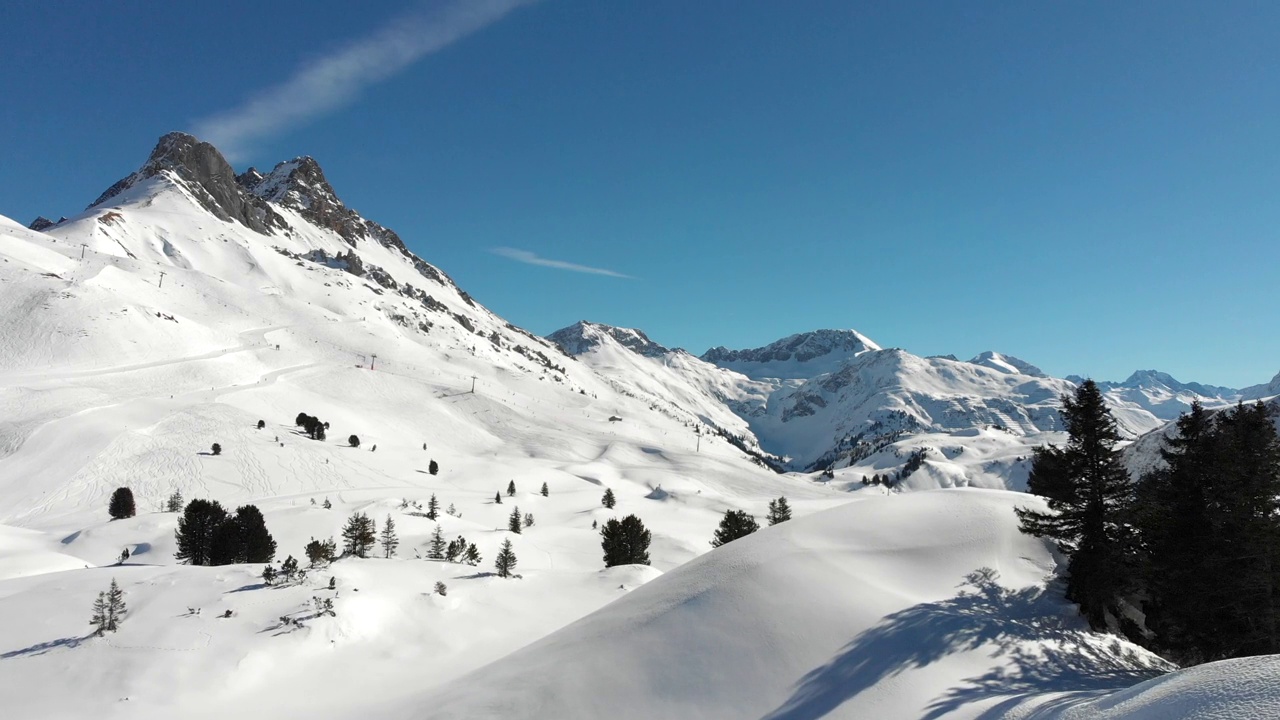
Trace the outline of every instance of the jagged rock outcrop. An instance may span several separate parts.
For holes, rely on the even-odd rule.
[[[166,173],[185,185],[202,207],[219,219],[238,222],[259,233],[267,234],[288,229],[286,221],[264,200],[243,190],[231,166],[214,146],[185,133],[172,132],[162,136],[146,162],[139,170],[114,184],[89,206],[91,208],[105,203],[147,179]]]
[[[28,228],[35,231],[40,232],[56,225],[57,223],[43,216],[39,216],[28,225]]]
[[[396,251],[412,261],[420,273],[443,284],[452,285],[452,280],[436,268],[422,261],[407,248],[397,233],[373,221],[366,219],[343,203],[327,180],[319,163],[309,156],[302,156],[276,165],[270,173],[264,174],[252,167],[235,179],[240,187],[253,196],[296,211],[309,222],[317,226],[333,231],[354,247],[359,241],[369,240]]]

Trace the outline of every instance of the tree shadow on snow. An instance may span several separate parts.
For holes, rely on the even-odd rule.
[[[58,648],[74,648],[94,636],[90,634],[82,637],[66,637],[30,646],[26,648],[10,651],[0,654],[0,660],[10,659],[20,657],[42,655]]]
[[[1096,636],[1078,629],[1063,616],[1061,600],[1047,596],[1040,586],[1011,591],[996,583],[997,572],[984,567],[967,576],[955,598],[916,605],[888,616],[882,623],[861,633],[826,664],[805,674],[789,699],[761,720],[812,720],[826,716],[849,699],[904,670],[923,667],[954,653],[992,645],[994,657],[1004,657],[1013,667],[1001,667],[950,690],[930,705],[926,720],[934,720],[967,704],[994,697],[1013,696],[999,706],[1006,709],[1029,695],[1047,692],[1097,691],[1127,687],[1167,671],[1170,667],[1152,667],[1147,659],[1136,656],[1118,642],[1099,642]]]
[[[229,594],[257,590],[269,587],[264,583],[255,583],[246,585],[230,590],[224,592],[224,594]]]
[[[498,577],[496,572],[481,571],[470,575],[460,576],[456,576],[452,579],[459,580],[467,580],[478,579],[488,577]]]

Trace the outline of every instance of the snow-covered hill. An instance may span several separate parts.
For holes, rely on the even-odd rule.
[[[759,348],[733,351],[723,347],[712,348],[701,356],[702,360],[727,369],[733,370],[754,379],[771,379],[784,380],[807,379],[838,370],[846,361],[865,352],[881,349],[874,342],[854,330],[818,330],[792,335]]]
[[[1169,665],[1132,645],[1085,631],[1078,617],[1043,581],[1055,563],[1043,544],[1018,533],[1012,507],[1031,501],[1027,496],[999,491],[953,490],[865,498],[819,514],[773,527],[725,546],[663,576],[593,614],[493,664],[398,707],[378,708],[379,714],[407,718],[703,718],[1001,718],[1047,703],[1060,709],[1161,674]]]

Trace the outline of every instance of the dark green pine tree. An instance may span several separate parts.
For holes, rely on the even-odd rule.
[[[432,536],[428,552],[428,558],[435,560],[447,560],[448,550],[447,544],[444,538],[442,527],[437,524]]]
[[[612,518],[600,529],[605,567],[629,564],[650,565],[648,550],[651,540],[651,534],[636,515],[628,515],[620,521]]]
[[[439,518],[439,502],[435,494],[433,493],[430,498],[428,503],[426,516],[428,519],[435,520]]]
[[[512,546],[510,538],[505,539],[495,560],[495,566],[498,576],[502,578],[507,578],[511,576],[517,564],[517,559]]]
[[[392,516],[388,514],[381,533],[380,534],[380,542],[383,548],[384,557],[389,559],[394,556],[399,544],[399,540],[395,530],[395,525]]]
[[[549,489],[548,485],[545,481],[541,487],[540,492],[543,497],[549,497]]]
[[[509,484],[507,490],[507,495],[513,498],[516,493],[516,487],[513,479]]]
[[[502,504],[502,500],[501,493],[499,492],[495,494],[495,504]]]
[[[1215,469],[1216,437],[1211,416],[1197,401],[1177,422],[1177,434],[1167,439],[1161,454],[1166,466],[1145,474],[1137,484],[1134,518],[1141,535],[1144,562],[1142,575],[1148,599],[1144,606],[1147,628],[1156,634],[1152,643],[1161,653],[1188,665],[1204,661],[1212,641],[1211,622],[1204,622],[1213,592],[1216,541],[1210,515],[1211,497],[1222,489]]]
[[[791,519],[791,510],[785,496],[770,501],[767,519],[770,526],[774,525],[787,521]]]
[[[513,509],[508,521],[508,530],[514,533],[520,534],[522,531],[522,516],[518,507]]]
[[[364,559],[377,540],[376,523],[364,513],[356,513],[350,517],[342,532],[342,537],[344,541],[344,553]]]
[[[760,527],[754,517],[744,511],[738,510],[728,510],[722,519],[711,543],[713,548],[718,547],[757,531]]]
[[[1211,629],[1215,643],[1207,659],[1280,653],[1280,443],[1267,406],[1259,402],[1246,406],[1242,404],[1218,415],[1218,476],[1223,485],[1215,494],[1217,520],[1215,524],[1216,553],[1211,595],[1207,609],[1216,621]]]
[[[95,600],[93,606],[93,613],[90,623],[95,626],[94,635],[100,636],[106,631],[107,619],[107,607],[106,592],[100,591]]]
[[[477,547],[474,543],[469,543],[463,557],[463,561],[470,566],[478,566],[482,559]]]
[[[120,487],[115,490],[110,498],[109,507],[109,514],[112,519],[122,519],[136,516],[136,508],[134,498],[131,490],[127,487]]]
[[[611,488],[607,488],[603,496],[602,501],[603,506],[610,509],[614,508],[616,504],[616,498]]]
[[[1031,470],[1045,475],[1041,487],[1052,487],[1053,496],[1048,497],[1049,513],[1023,508],[1015,509],[1024,533],[1053,540],[1068,559],[1067,598],[1077,604],[1094,629],[1106,629],[1108,613],[1119,597],[1132,587],[1135,568],[1134,535],[1129,519],[1133,506],[1133,488],[1115,445],[1120,439],[1116,425],[1095,382],[1087,379],[1073,395],[1062,396],[1062,415],[1070,438],[1060,453],[1037,453],[1036,463],[1051,463]]]
[[[196,499],[189,502],[179,520],[175,535],[177,546],[174,558],[192,565],[210,565],[215,533],[227,517],[225,509],[218,502],[201,499]]]
[[[265,520],[259,509],[253,505],[246,505],[238,508],[234,520],[239,530],[240,547],[235,561],[242,563],[269,563],[274,560],[277,545],[265,524]]]
[[[105,593],[105,631],[116,632],[123,616],[127,609],[124,599],[124,594],[113,577],[109,590]]]
[[[237,563],[243,552],[243,537],[241,529],[234,516],[228,516],[214,530],[210,544],[209,565],[219,566]]]

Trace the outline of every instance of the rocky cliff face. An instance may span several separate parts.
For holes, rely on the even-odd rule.
[[[753,378],[805,379],[836,370],[847,360],[867,351],[880,349],[878,345],[856,331],[823,329],[789,336],[763,347],[743,350],[731,350],[724,347],[712,348],[702,355],[701,359],[721,367],[734,370]]]
[[[234,171],[219,151],[213,146],[185,133],[173,132],[162,136],[145,164],[137,171],[114,184],[89,206],[90,208],[104,204],[143,181],[166,172],[184,184],[205,210],[222,220],[239,222],[257,233],[266,234],[287,229],[288,223],[262,199],[244,191],[237,181]]]

